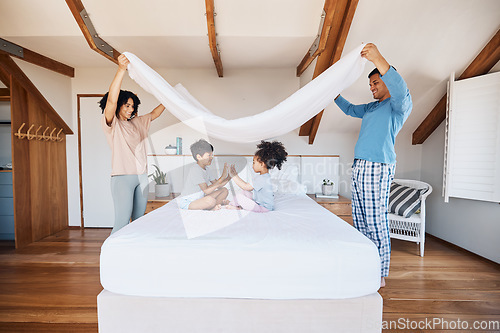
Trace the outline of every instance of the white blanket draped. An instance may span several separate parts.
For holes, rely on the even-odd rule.
[[[156,97],[174,116],[194,129],[211,137],[227,141],[243,143],[254,142],[279,136],[289,132],[299,127],[330,104],[336,96],[358,79],[363,71],[366,60],[359,55],[364,45],[360,45],[306,85],[277,105],[272,108],[251,116],[230,120],[217,116],[206,108],[189,93],[180,83],[174,88],[156,72],[134,55],[128,52],[124,53],[130,62],[128,69],[130,77],[134,80],[144,89]]]

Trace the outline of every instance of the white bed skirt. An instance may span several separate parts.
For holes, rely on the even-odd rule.
[[[97,296],[99,333],[135,333],[139,332],[156,333],[172,332],[201,333],[234,333],[261,332],[284,333],[302,332],[313,333],[337,332],[362,333],[381,332],[383,300],[381,296],[377,293],[357,298],[338,300],[264,300],[209,298],[173,298],[143,297],[119,295],[104,290]]]

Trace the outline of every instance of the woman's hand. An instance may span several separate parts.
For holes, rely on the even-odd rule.
[[[118,60],[118,63],[119,69],[123,70],[127,70],[127,67],[130,62],[124,54],[120,54],[120,55],[117,60]]]

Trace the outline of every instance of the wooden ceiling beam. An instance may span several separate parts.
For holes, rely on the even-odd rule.
[[[297,77],[300,77],[317,56],[325,50],[328,38],[332,27],[335,10],[336,1],[332,0],[325,0],[322,17],[322,22],[320,26],[321,31],[314,41],[310,48],[306,54],[303,58],[301,62],[297,67],[296,72]]]
[[[205,0],[206,8],[206,13],[208,33],[209,43],[210,50],[212,55],[217,72],[219,77],[223,77],[223,69],[221,57],[216,38],[217,34],[215,28],[215,18],[216,14],[214,11],[214,0]]]
[[[65,0],[76,21],[85,38],[91,49],[117,64],[118,64],[117,58],[121,53],[116,50],[103,40],[99,36],[96,31],[87,13],[83,4],[80,0]]]
[[[500,28],[493,37],[472,62],[458,78],[457,80],[467,79],[476,76],[483,75],[489,72],[493,66],[500,61]],[[423,143],[446,118],[446,105],[447,95],[445,94],[413,133],[412,138],[412,144],[414,145]]]
[[[356,9],[359,0],[335,0],[335,6],[329,8],[334,11],[333,18],[333,23],[328,36],[325,49],[318,57],[313,75],[313,79],[319,75],[329,67],[340,59],[345,43]],[[301,126],[299,133],[300,136],[309,136],[308,144],[313,144],[319,127],[323,112],[322,110],[321,112]]]
[[[0,53],[12,56],[33,64],[58,73],[64,75],[74,78],[74,68],[62,63],[47,57],[23,47],[11,42],[4,39],[0,38]],[[12,50],[16,50],[15,52]],[[4,51],[9,50],[11,51]]]
[[[40,106],[46,111],[47,115],[56,125],[58,127],[62,128],[65,134],[73,134],[73,132],[60,116],[53,108],[36,87],[12,59],[10,56],[4,54],[0,54],[0,68],[13,80],[14,80],[35,98],[38,102]]]

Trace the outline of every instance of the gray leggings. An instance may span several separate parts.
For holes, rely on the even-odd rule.
[[[148,181],[147,174],[142,174],[140,175],[120,175],[111,177],[111,190],[114,203],[115,219],[114,226],[111,233],[115,232],[127,225],[131,219],[134,220],[144,215],[147,203],[148,185]]]

